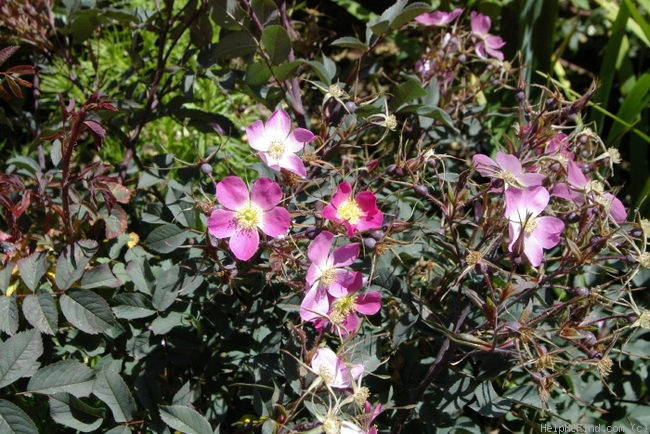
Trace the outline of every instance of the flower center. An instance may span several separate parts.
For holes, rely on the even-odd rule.
[[[330,315],[332,322],[337,323],[342,323],[349,314],[355,310],[356,302],[357,298],[356,295],[347,295],[336,300],[333,310]]]
[[[600,181],[594,180],[590,180],[587,186],[587,191],[592,191],[598,193],[602,193],[604,190],[604,186]]]
[[[526,223],[524,227],[524,232],[527,233],[531,233],[536,229],[537,223],[537,219],[532,217],[528,219],[527,219]]]
[[[516,177],[513,174],[508,171],[503,170],[501,173],[501,177],[507,185],[513,186],[517,186],[518,184]]]
[[[320,282],[325,286],[329,286],[333,283],[334,283],[336,275],[336,271],[334,267],[330,267],[323,271],[320,277]]]
[[[285,148],[283,142],[279,140],[273,140],[270,145],[268,151],[269,155],[273,158],[277,160],[279,160],[285,152]]]
[[[240,228],[247,229],[252,229],[257,227],[260,221],[260,217],[261,213],[259,208],[249,202],[249,203],[237,211],[235,217],[237,224]]]
[[[337,210],[337,216],[342,219],[347,221],[351,224],[357,224],[360,219],[363,215],[363,212],[355,200],[351,199],[347,199],[347,200],[340,204]]]
[[[333,416],[328,416],[323,422],[322,428],[325,434],[339,434],[341,431],[341,421]]]
[[[333,374],[329,368],[325,366],[321,366],[319,370],[319,375],[324,379],[325,383],[329,383],[334,379],[334,375]]]

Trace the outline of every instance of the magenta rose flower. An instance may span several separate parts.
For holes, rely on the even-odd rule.
[[[291,218],[289,212],[284,208],[277,206],[282,199],[282,191],[279,185],[268,178],[260,178],[253,183],[250,193],[246,185],[242,179],[236,176],[228,176],[216,185],[216,197],[222,207],[213,210],[208,219],[208,233],[218,239],[229,238],[229,247],[236,258],[244,261],[250,259],[255,253],[259,246],[259,230],[271,237],[276,238],[286,234],[289,230]]]
[[[338,187],[329,204],[323,209],[322,216],[327,219],[343,224],[347,230],[347,235],[351,236],[357,231],[361,231],[379,228],[383,225],[383,215],[376,205],[376,196],[372,193],[368,191],[362,191],[352,198],[352,189],[349,183],[343,181]]]
[[[259,120],[254,122],[246,128],[247,137],[250,145],[253,149],[257,150],[262,161],[272,169],[277,170],[283,168],[302,177],[306,177],[306,171],[302,159],[295,154],[304,148],[304,144],[310,142],[316,138],[313,133],[303,128],[297,128],[292,131],[290,116],[283,110],[276,110],[267,120],[266,124]]]

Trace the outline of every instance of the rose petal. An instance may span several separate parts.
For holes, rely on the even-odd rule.
[[[323,231],[315,237],[308,248],[307,255],[311,261],[320,267],[324,267],[326,264],[330,249],[333,243],[334,235],[328,231]]]
[[[235,217],[236,213],[232,211],[221,209],[214,209],[208,219],[207,224],[209,233],[216,238],[230,238],[237,229],[237,223]]]
[[[289,116],[286,111],[281,109],[275,111],[267,120],[265,127],[267,131],[272,133],[274,137],[279,137],[283,140],[289,135],[291,128],[291,120]]]
[[[289,230],[291,222],[291,217],[289,212],[284,208],[280,207],[276,207],[265,212],[262,214],[258,227],[267,235],[273,237],[278,237],[286,234]]]
[[[381,308],[381,296],[379,292],[375,291],[371,291],[363,294],[357,295],[356,300],[356,307],[357,312],[367,315],[373,315],[377,313]]]
[[[236,176],[227,176],[216,185],[216,197],[220,204],[226,208],[232,210],[236,210],[247,203],[249,199],[249,194],[247,186],[241,178]]]
[[[259,233],[255,230],[246,229],[248,230],[238,230],[230,237],[229,244],[230,249],[237,259],[246,261],[252,257],[256,252],[259,246]]]
[[[263,152],[268,151],[269,146],[270,142],[265,135],[265,128],[263,122],[259,120],[257,120],[247,127],[246,128],[246,133],[248,140],[249,145],[255,150]]]
[[[253,184],[251,191],[251,201],[263,210],[269,210],[275,207],[282,199],[282,190],[280,186],[269,178],[258,178]]]

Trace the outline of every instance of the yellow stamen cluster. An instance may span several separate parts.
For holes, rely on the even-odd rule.
[[[323,422],[322,428],[325,434],[340,434],[341,427],[341,423],[340,419],[330,415],[328,415]]]
[[[519,184],[516,178],[511,172],[503,170],[500,175],[501,175],[501,177],[507,185],[514,186],[519,186]]]
[[[334,283],[336,276],[336,272],[335,268],[329,268],[325,270],[324,270],[321,275],[320,277],[320,281],[323,285],[328,286]]]
[[[650,329],[650,310],[644,310],[640,315],[637,321],[638,324],[641,328]]]
[[[474,265],[478,264],[482,261],[483,257],[483,255],[478,251],[470,251],[465,258],[468,265]]]
[[[330,315],[330,319],[335,323],[339,324],[343,322],[347,316],[355,310],[356,303],[357,297],[354,295],[347,295],[336,300],[334,307]]]
[[[610,358],[605,356],[598,362],[597,366],[597,370],[599,374],[603,377],[607,377],[611,372],[613,364],[613,362]]]
[[[333,374],[329,368],[325,366],[321,366],[319,370],[319,374],[321,378],[326,382],[324,383],[329,383],[334,379],[334,375]]]
[[[362,216],[363,216],[363,212],[357,203],[354,199],[348,199],[341,203],[337,209],[337,215],[339,218],[347,221],[351,224],[357,224]]]
[[[537,224],[537,220],[538,219],[530,217],[526,222],[524,228],[525,233],[532,233],[536,228]]]
[[[235,217],[237,224],[240,228],[247,229],[252,229],[257,227],[260,222],[261,213],[259,208],[252,204],[253,203],[249,203],[237,211]]]
[[[650,268],[650,252],[643,252],[638,256],[637,260],[640,265],[644,268]]]
[[[140,238],[138,234],[134,232],[128,233],[129,239],[126,244],[129,249],[133,248],[139,244]]]
[[[611,147],[607,149],[607,154],[609,155],[610,161],[614,164],[620,164],[622,160],[621,155],[618,149]]]
[[[279,140],[273,140],[270,145],[268,149],[268,154],[273,158],[277,160],[279,160],[285,152],[285,147],[283,142]]]

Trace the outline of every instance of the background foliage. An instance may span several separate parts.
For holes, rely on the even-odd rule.
[[[349,0],[306,2],[209,0],[165,1],[21,0],[0,3],[0,145],[5,156],[0,177],[2,267],[0,280],[0,431],[20,433],[102,432],[116,434],[135,432],[319,432],[320,401],[309,394],[310,380],[303,363],[320,342],[342,347],[374,372],[363,380],[384,410],[374,422],[381,432],[481,432],[487,429],[536,433],[542,423],[577,423],[632,428],[632,424],[648,426],[647,323],[640,323],[647,305],[647,271],[638,260],[646,245],[641,217],[649,215],[645,199],[650,188],[647,166],[649,81],[646,65],[650,38],[649,2],[566,1],[360,2]],[[471,167],[471,155],[519,148],[533,154],[535,145],[520,133],[535,116],[565,130],[584,150],[584,161],[596,159],[605,148],[618,147],[624,162],[614,170],[596,166],[630,208],[627,224],[587,226],[559,248],[541,273],[508,261],[497,211],[503,207]],[[357,237],[365,248],[356,268],[366,275],[368,287],[382,292],[383,306],[354,339],[343,341],[302,324],[298,315],[310,228],[323,226],[316,211],[333,193],[333,181],[353,180],[375,192],[387,219],[380,231]],[[308,128],[321,138],[303,154],[312,175],[302,186],[289,176],[279,177],[293,207],[295,229],[289,240],[269,244],[250,262],[236,261],[221,244],[210,242],[205,219],[214,205],[214,182],[232,173],[249,181],[272,174],[249,149],[243,128],[281,106],[287,108],[297,126]],[[473,57],[454,66],[455,80],[445,94],[434,80],[418,75],[416,65],[437,36],[413,25],[412,18],[433,8],[477,10],[492,17],[492,32],[505,38],[505,65]],[[471,246],[497,265],[498,271],[469,267],[465,255]],[[475,206],[493,210],[492,220],[475,221]],[[588,126],[603,139],[579,142]],[[599,86],[591,98],[589,85],[596,78]],[[520,347],[507,347],[516,334]],[[488,280],[496,292],[484,292]],[[518,327],[530,329],[525,340]],[[569,209],[557,213],[569,219]]]

